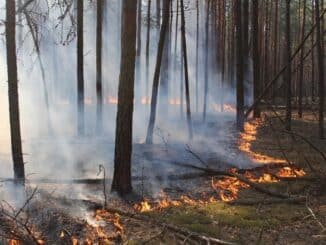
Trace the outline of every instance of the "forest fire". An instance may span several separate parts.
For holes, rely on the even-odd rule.
[[[146,199],[139,203],[134,205],[133,208],[138,212],[160,211],[170,207],[176,207],[184,205],[188,205],[192,206],[199,205],[203,205],[218,201],[214,198],[214,197],[198,199],[199,200],[192,199],[189,197],[185,195],[180,196],[180,198],[176,200],[173,200],[166,196],[167,195],[163,193],[160,195],[165,196],[160,198],[160,200],[152,202]]]
[[[245,178],[254,183],[275,183],[280,182],[280,178],[295,178],[304,176],[307,173],[302,169],[298,168],[294,166],[292,167],[282,167],[275,169],[270,169],[266,166],[258,169],[250,170],[246,171],[243,175]],[[227,202],[237,200],[240,189],[246,189],[250,187],[249,185],[234,177],[225,177],[217,180],[212,180],[212,186],[216,191],[218,193],[221,200]],[[234,169],[230,171],[237,173],[238,171]]]
[[[286,160],[272,157],[265,155],[252,151],[252,143],[256,140],[257,136],[257,132],[259,127],[263,122],[261,119],[257,119],[249,122],[246,122],[244,126],[244,132],[240,134],[239,144],[239,148],[241,151],[246,153],[254,162],[263,164],[270,163],[286,163]]]
[[[213,105],[212,103],[213,110],[216,112],[223,112],[221,111],[234,114],[236,113],[236,109],[234,105],[229,104],[225,104],[221,105],[221,104],[214,103]]]

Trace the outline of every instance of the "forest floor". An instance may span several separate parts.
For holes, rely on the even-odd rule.
[[[188,160],[180,164],[188,171],[171,170],[163,180],[154,176],[159,181],[151,186],[150,179],[142,178],[136,180],[137,195],[125,201],[113,195],[106,196],[108,209],[102,209],[104,196],[101,182],[97,184],[86,184],[81,188],[88,188],[90,193],[97,193],[98,199],[82,196],[75,197],[69,196],[57,197],[39,187],[37,194],[28,194],[32,197],[28,202],[28,212],[12,211],[11,217],[0,212],[1,234],[6,226],[8,230],[15,228],[16,232],[7,236],[12,241],[30,241],[49,244],[84,244],[109,244],[113,243],[134,244],[196,244],[215,243],[214,237],[233,244],[326,244],[326,191],[325,187],[326,165],[326,147],[325,140],[318,140],[318,122],[313,114],[304,114],[304,118],[300,119],[294,114],[292,131],[296,133],[292,135],[286,132],[281,121],[282,113],[278,111],[279,118],[271,111],[263,113],[265,119],[249,121],[246,125],[246,132],[239,135],[231,129],[232,135],[229,146],[240,150],[238,157],[244,155],[256,162],[251,168],[238,170],[230,163],[230,172],[240,174],[266,190],[271,191],[272,195],[244,183],[233,177],[225,176],[194,169]],[[229,163],[231,158],[196,154],[195,148],[188,148],[188,152],[197,158],[199,168],[225,171],[216,164],[220,162]],[[171,153],[156,149],[150,157],[161,160]],[[21,220],[27,220],[31,227],[28,231]],[[145,177],[148,170],[143,170],[140,177]],[[275,193],[282,194],[283,198],[275,197]],[[248,167],[247,160],[241,166]],[[153,195],[153,189],[158,191]]]

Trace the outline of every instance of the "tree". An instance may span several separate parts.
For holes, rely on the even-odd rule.
[[[121,195],[127,194],[132,191],[131,176],[131,165],[132,143],[132,127],[134,102],[133,104],[134,96],[134,84],[136,52],[136,31],[137,1],[131,0],[123,0],[122,7],[121,45],[121,55],[120,70],[118,94],[118,105],[116,123],[115,155],[114,160],[114,172],[112,184],[112,191],[116,191]]]
[[[146,42],[146,103],[147,101],[148,90],[149,84],[149,56],[150,38],[150,30],[151,12],[151,0],[148,0],[147,15],[147,25]]]
[[[299,80],[299,97],[298,114],[301,119],[302,117],[302,105],[303,87],[303,77],[304,61],[305,45],[303,45],[302,49],[301,47],[300,59],[301,65],[300,63]],[[305,36],[306,15],[306,0],[303,0],[303,17],[301,33],[301,42],[304,40]]]
[[[292,74],[291,64],[292,60],[291,59],[291,30],[290,23],[291,25],[290,18],[290,10],[291,0],[286,0],[286,19],[285,40],[285,60],[286,64],[289,64],[287,68],[286,67],[285,81],[286,101],[286,130],[291,130],[291,121],[292,115],[291,100],[292,96],[291,85],[292,87],[291,80],[291,72]]]
[[[243,40],[242,35],[243,37],[242,26],[242,19],[241,0],[236,0],[235,3],[235,14],[236,36],[236,78],[237,82],[236,89],[237,109],[236,116],[236,122],[238,130],[243,131],[244,129],[244,63],[243,44]]]
[[[103,20],[103,0],[97,0],[97,17],[96,38],[96,83],[97,105],[97,132],[101,134],[103,126],[102,117],[103,94],[102,87],[102,42]]]
[[[184,65],[185,75],[185,85],[186,95],[187,115],[187,122],[189,135],[189,139],[192,139],[193,135],[192,129],[191,114],[190,103],[189,84],[188,68],[187,49],[186,41],[185,26],[185,19],[184,8],[184,4],[183,0],[179,0],[181,1],[181,6],[180,4],[181,10],[181,30],[182,36],[181,34],[182,40],[182,45]]]
[[[150,117],[147,131],[146,142],[148,144],[152,144],[153,142],[153,135],[155,122],[156,118],[157,100],[158,91],[160,74],[164,48],[164,44],[165,42],[167,29],[169,25],[170,13],[170,1],[172,0],[164,0],[163,12],[164,12],[163,18],[163,22],[161,28],[159,40],[158,49],[154,74],[152,90],[151,104]]]
[[[77,0],[77,103],[78,107],[77,116],[77,121],[78,135],[83,135],[84,133],[84,67],[83,38],[83,4],[84,0]]]
[[[319,0],[315,0],[315,19],[317,27],[316,34],[317,47],[318,63],[318,68],[319,90],[319,135],[321,139],[324,139],[324,85],[324,53],[323,40],[322,31],[323,29],[321,25],[321,21],[323,21],[323,18],[319,19],[320,13],[320,4]]]
[[[8,89],[9,107],[10,132],[11,134],[11,147],[13,163],[14,175],[15,179],[22,182],[25,177],[24,163],[23,158],[21,137],[20,118],[19,107],[18,84],[17,66],[16,47],[16,8],[14,0],[6,0],[6,38],[7,60]]]
[[[258,0],[252,0],[252,17],[251,21],[252,25],[251,32],[252,30],[252,41],[253,45],[252,46],[253,68],[253,93],[254,101],[256,101],[260,93],[260,63],[259,48],[258,27],[259,8],[259,4]],[[260,110],[259,105],[256,105],[254,109],[254,118],[259,118],[260,116]]]
[[[205,60],[204,64],[205,68],[204,75],[204,83],[205,81],[204,89],[204,93],[203,112],[203,120],[205,123],[206,119],[207,106],[208,88],[208,62],[209,36],[209,18],[210,0],[209,0],[205,3],[207,4],[206,13],[205,31]]]

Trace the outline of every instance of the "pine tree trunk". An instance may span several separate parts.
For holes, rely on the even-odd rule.
[[[118,96],[118,105],[116,123],[115,155],[114,160],[114,172],[112,184],[112,191],[115,191],[122,195],[132,192],[131,174],[132,137],[133,107],[134,109],[134,83],[136,52],[136,30],[137,2],[133,0],[123,0],[122,5],[121,47],[121,57]]]
[[[198,114],[199,106],[199,4],[198,0],[196,0],[196,62],[195,67],[196,71],[195,72],[196,86],[195,90],[196,88],[195,94],[196,92],[196,111]]]
[[[181,1],[181,26],[182,40],[183,58],[184,62],[185,78],[185,88],[186,96],[187,116],[187,124],[188,128],[189,138],[191,140],[193,136],[191,116],[190,99],[189,86],[188,65],[187,52],[187,47],[185,29],[185,19],[184,8],[184,4],[183,0],[179,0]]]
[[[203,119],[204,123],[206,121],[207,107],[208,88],[208,60],[209,42],[209,18],[210,0],[208,0],[207,5],[206,15],[205,32],[205,55],[204,70],[205,68],[204,75],[204,79],[205,83],[204,88],[204,93],[203,112]]]
[[[81,135],[80,136],[84,135],[84,67],[83,38],[83,4],[84,0],[77,0],[77,102],[78,106],[77,117],[77,121],[78,135]]]
[[[321,23],[324,19],[319,20],[320,12],[320,2],[319,0],[315,0],[315,15],[317,27],[316,32],[317,49],[318,59],[318,68],[319,90],[319,135],[321,139],[324,139],[324,87],[324,52],[323,41],[324,39],[322,35],[322,27]]]
[[[102,109],[103,105],[103,101],[102,80],[102,42],[103,20],[103,0],[97,0],[97,17],[96,38],[96,84],[97,106],[97,132],[98,134],[102,133],[103,126],[102,117],[103,113]]]
[[[22,150],[21,133],[20,123],[19,106],[18,85],[17,68],[16,45],[16,19],[15,0],[6,0],[6,20],[5,24],[6,30],[6,38],[7,60],[8,89],[9,107],[10,130],[11,136],[11,147],[13,163],[14,175],[15,179],[19,181],[23,182],[25,175],[23,156]]]
[[[258,0],[252,0],[252,21],[251,19],[252,26],[251,31],[252,29],[252,46],[253,52],[252,50],[253,62],[253,94],[254,100],[255,102],[260,94],[260,60],[259,51],[258,28],[259,8],[259,4]],[[261,114],[260,111],[259,104],[257,104],[254,109],[254,118],[260,118]]]
[[[289,65],[286,70],[285,79],[286,102],[286,130],[291,130],[291,121],[292,115],[291,101],[292,95],[291,70],[291,65]],[[285,60],[286,64],[291,64],[291,30],[290,23],[291,25],[290,18],[290,10],[291,0],[286,0],[286,22],[285,39],[286,43],[285,52]]]
[[[241,4],[241,0],[236,0],[235,3],[235,12],[236,34],[236,68],[237,66],[236,73],[237,84],[236,88],[237,108],[236,119],[237,127],[239,131],[243,131],[244,129],[244,63],[243,44],[243,40],[242,35],[243,37],[242,26],[242,17]]]
[[[150,38],[150,32],[151,10],[151,0],[148,0],[147,15],[147,26],[146,43],[146,102],[147,102],[149,87],[149,56]]]
[[[163,21],[160,33],[156,63],[154,75],[152,91],[151,106],[149,123],[147,131],[146,143],[148,144],[152,144],[153,142],[153,135],[156,117],[157,101],[160,74],[163,55],[164,45],[166,37],[167,30],[169,23],[170,5],[170,1],[172,0],[164,0],[164,6],[163,13],[164,11]]]
[[[302,113],[303,115],[302,109],[302,105],[303,87],[303,80],[304,62],[305,46],[306,45],[303,45],[300,55],[300,59],[301,65],[300,63],[299,80],[299,97],[298,112],[299,118],[302,118]],[[306,15],[306,0],[303,0],[303,16],[301,34],[301,43],[304,39],[305,37],[305,33]]]

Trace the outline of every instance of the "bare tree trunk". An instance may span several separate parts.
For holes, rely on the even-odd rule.
[[[291,100],[292,96],[291,85],[291,65],[287,67],[285,80],[286,80],[285,84],[286,98],[286,130],[291,130],[291,121],[292,115]],[[285,53],[286,64],[291,64],[291,33],[290,10],[291,0],[286,0],[286,23],[285,38],[286,42]]]
[[[324,19],[319,20],[320,10],[320,4],[319,0],[315,0],[315,15],[317,27],[316,32],[317,49],[318,59],[319,91],[319,135],[321,139],[324,139],[324,85],[324,57],[323,36],[321,35],[322,31],[322,28],[321,23]]]
[[[259,4],[258,0],[252,0],[252,21],[251,19],[252,25],[252,29],[251,27],[252,33],[253,63],[253,91],[254,101],[256,101],[260,93],[260,66],[259,45],[258,28],[259,8]],[[254,109],[254,118],[260,118],[261,114],[259,106],[259,104],[257,104]]]
[[[83,4],[84,0],[77,0],[77,102],[78,106],[77,117],[77,121],[78,135],[82,136],[84,133],[85,128],[84,127],[84,64],[83,43],[83,8],[84,10]]]
[[[204,93],[203,114],[203,119],[204,123],[206,121],[207,107],[208,88],[208,62],[209,36],[209,18],[210,0],[208,0],[207,5],[206,14],[205,33],[205,62],[204,66],[205,66],[204,78],[205,82]]]
[[[311,35],[311,44],[312,48],[311,53],[311,80],[312,78],[311,85],[311,94],[312,102],[315,102],[315,50],[314,46],[315,44],[314,35],[314,31]],[[312,14],[312,27],[314,24],[315,18],[315,14],[314,1],[316,0],[311,0]]]
[[[149,87],[149,55],[150,37],[150,30],[151,12],[151,0],[148,0],[147,15],[147,26],[146,43],[146,101],[147,103],[147,99]]]
[[[118,100],[118,106],[116,124],[115,154],[114,163],[114,172],[112,184],[112,191],[115,191],[122,195],[132,192],[131,174],[132,135],[133,110],[134,106],[133,99],[134,101],[134,85],[136,46],[136,30],[137,2],[133,0],[123,0],[122,13],[121,42],[121,57],[119,81]]]
[[[103,20],[103,0],[97,0],[97,17],[96,38],[96,84],[97,106],[97,132],[98,134],[102,133],[103,127],[102,117],[103,113],[102,109],[103,105],[103,101],[102,82],[102,42]]]
[[[299,118],[302,118],[302,113],[303,115],[302,109],[302,105],[303,87],[303,78],[304,64],[304,60],[305,46],[303,45],[300,56],[300,62],[301,62],[299,74],[299,99],[298,112]],[[303,16],[301,34],[301,42],[304,40],[305,34],[306,14],[306,0],[303,0]]]
[[[185,89],[186,95],[187,115],[187,122],[189,135],[189,139],[191,140],[193,136],[192,126],[191,117],[190,98],[189,87],[189,85],[188,66],[187,53],[186,34],[185,33],[185,19],[184,8],[184,4],[183,0],[179,0],[181,1],[181,27],[182,39],[183,57],[184,61],[185,79]]]
[[[243,131],[244,129],[244,69],[243,42],[242,21],[241,0],[236,0],[235,3],[235,12],[236,34],[236,61],[237,69],[236,73],[237,81],[236,91],[237,103],[237,112],[236,119],[237,127],[239,131]]]
[[[172,0],[164,0],[164,8],[163,13],[164,11],[163,21],[160,33],[156,63],[154,75],[152,91],[151,106],[150,116],[149,123],[147,131],[146,143],[148,144],[152,144],[153,142],[153,135],[155,123],[156,116],[157,102],[158,89],[159,85],[159,80],[161,68],[163,53],[165,40],[166,38],[166,34],[169,23],[170,5],[170,1]]]
[[[198,0],[196,0],[196,69],[195,67],[196,71],[195,75],[196,77],[196,92],[195,90],[196,96],[196,111],[198,114],[199,106],[199,68],[198,70],[199,64],[199,4]]]
[[[278,66],[279,54],[279,14],[279,0],[275,0],[274,21],[274,52],[273,71],[273,76],[276,76],[279,68]],[[271,89],[272,91],[272,103],[274,103],[275,94],[274,85],[273,85]]]
[[[10,130],[11,136],[11,147],[13,163],[14,175],[15,179],[19,181],[23,182],[25,177],[24,163],[23,159],[21,135],[19,108],[18,83],[17,70],[16,43],[16,19],[15,0],[6,0],[6,20],[5,24],[6,30],[6,38],[7,60],[8,89],[9,107]]]

